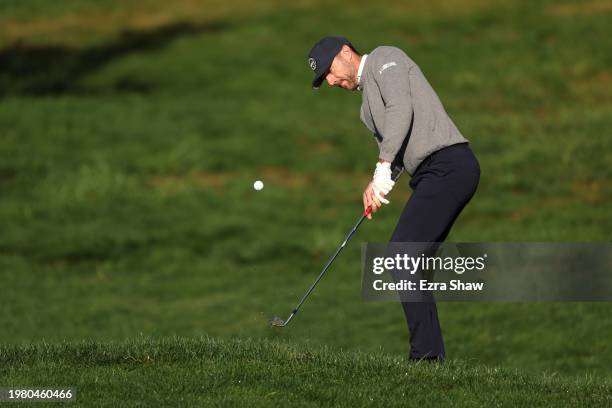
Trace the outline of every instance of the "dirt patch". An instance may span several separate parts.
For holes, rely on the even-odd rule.
[[[612,71],[608,70],[602,70],[594,74],[583,76],[574,80],[570,81],[570,86],[574,94],[582,100],[601,101],[611,100],[611,96],[609,90],[612,85]]]
[[[311,184],[312,182],[311,178],[304,174],[290,172],[288,169],[279,167],[267,167],[259,170],[256,174],[261,174],[261,178],[273,184],[288,188],[303,188]]]
[[[512,221],[519,221],[524,219],[532,215],[533,214],[533,210],[534,209],[525,207],[518,210],[512,212],[508,215],[508,219]]]
[[[335,148],[334,144],[327,142],[320,142],[313,145],[312,148],[315,152],[320,153],[327,153],[331,152],[335,150]]]
[[[57,16],[37,16],[30,19],[0,18],[0,36],[3,45],[17,42],[40,43],[58,43],[75,46],[116,35],[127,30],[148,30],[173,23],[178,20],[196,23],[205,23],[221,19],[230,18],[255,12],[264,12],[278,4],[279,0],[263,0],[256,2],[240,0],[230,2],[217,0],[175,0],[170,3],[159,0],[136,1],[132,0],[123,2],[119,9],[109,10],[91,10],[76,14],[72,12]]]
[[[576,198],[583,202],[592,203],[602,202],[604,197],[603,189],[601,183],[596,181],[590,181],[588,182],[576,182],[572,183],[571,189],[577,196]]]
[[[583,15],[587,15],[612,12],[612,3],[608,0],[592,0],[590,1],[581,1],[573,3],[558,3],[550,5],[547,10],[549,14],[561,16]]]

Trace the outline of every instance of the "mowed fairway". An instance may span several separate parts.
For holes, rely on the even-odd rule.
[[[230,350],[232,342],[246,338],[250,347],[294,347],[302,352],[348,352],[355,362],[373,352],[390,364],[407,354],[408,338],[400,306],[392,303],[363,303],[360,298],[360,241],[387,241],[410,190],[405,176],[392,193],[391,204],[361,229],[288,329],[271,331],[266,322],[274,315],[286,316],[361,212],[361,194],[370,177],[378,153],[374,141],[359,120],[360,95],[327,88],[312,92],[306,56],[312,43],[325,34],[343,34],[364,53],[379,45],[401,46],[420,66],[481,162],[482,176],[478,192],[451,233],[449,241],[609,241],[612,237],[612,48],[611,7],[605,2],[435,0],[408,4],[335,1],[264,2],[172,1],[70,1],[10,0],[0,4],[0,358],[0,385],[39,383],[64,372],[66,364],[43,358],[42,376],[22,367],[12,348],[32,342],[91,341],[131,341],[145,337],[163,349],[170,337],[215,339]],[[567,384],[577,381],[609,385],[612,380],[612,305],[605,303],[481,304],[439,304],[439,311],[452,370],[485,373],[497,366],[514,375]],[[127,346],[107,345],[119,361]],[[457,400],[469,404],[468,387],[457,393]],[[265,182],[263,191],[253,191],[254,180]],[[70,355],[73,346],[49,356]],[[127,394],[127,389],[110,385],[108,389]],[[208,357],[195,353],[196,363]],[[227,392],[241,392],[235,383]],[[332,402],[307,397],[303,401]],[[390,389],[394,382],[377,384]]]

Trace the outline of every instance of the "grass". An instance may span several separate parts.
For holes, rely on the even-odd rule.
[[[610,121],[612,115],[609,11],[593,2],[533,2],[429,1],[380,7],[370,3],[320,2],[270,2],[260,9],[250,3],[166,2],[45,2],[29,1],[12,2],[0,19],[0,217],[1,347],[26,347],[31,342],[47,341],[48,347],[87,340],[100,345],[142,334],[158,345],[175,335],[190,338],[210,336],[222,344],[249,337],[253,348],[280,342],[308,351],[327,345],[332,354],[342,349],[368,360],[367,353],[385,354],[387,363],[407,354],[407,333],[399,304],[364,303],[359,299],[360,258],[358,241],[387,241],[409,191],[406,177],[393,192],[392,204],[362,228],[288,330],[278,333],[267,328],[268,318],[289,312],[360,212],[360,197],[377,155],[375,144],[358,119],[360,96],[327,89],[312,93],[305,54],[322,34],[343,32],[364,52],[384,43],[402,47],[417,61],[481,161],[482,178],[477,194],[450,234],[450,241],[610,241],[612,228]],[[560,387],[589,376],[608,381],[612,364],[610,304],[606,303],[561,304],[440,304],[439,309],[449,356],[476,381],[491,390],[497,387],[482,380],[500,366],[517,378],[548,378]],[[11,378],[37,381],[61,375],[50,358],[32,368],[11,362]],[[420,390],[410,398],[444,398],[444,394]],[[255,179],[262,179],[267,187],[258,193],[251,188]],[[536,405],[543,402],[535,391],[523,394]],[[192,365],[173,378],[184,380]],[[119,385],[116,399],[129,391]],[[169,362],[166,370],[184,370]],[[231,389],[223,398],[234,399]]]
[[[334,350],[326,347],[304,348],[282,342],[254,339],[222,341],[207,337],[190,339],[172,337],[161,340],[142,338],[110,343],[82,342],[49,344],[43,343],[0,348],[0,381],[10,386],[45,383],[51,386],[76,388],[77,405],[114,406],[158,405],[267,406],[273,405],[310,406],[438,406],[442,405],[465,406],[607,406],[611,403],[612,387],[610,382],[586,377],[569,380],[547,375],[526,375],[516,371],[452,361],[441,365],[424,362],[410,363],[401,358],[378,353],[363,353]]]

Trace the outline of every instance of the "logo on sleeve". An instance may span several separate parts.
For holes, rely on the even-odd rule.
[[[383,74],[381,73],[386,69],[397,65],[396,62],[390,62],[385,64],[384,64],[379,71],[379,74]]]
[[[308,61],[308,63],[311,69],[314,71],[316,70],[316,60],[313,58],[309,58]]]

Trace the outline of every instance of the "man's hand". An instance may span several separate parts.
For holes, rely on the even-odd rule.
[[[363,196],[364,213],[367,213],[366,217],[370,220],[372,219],[372,214],[376,212],[378,208],[382,206],[381,201],[375,196],[373,188],[373,182],[370,182],[364,191]],[[371,207],[371,211],[367,212],[368,207]]]
[[[391,178],[391,174],[390,163],[382,161],[382,162],[377,163],[375,172],[372,181],[365,190],[363,194],[364,211],[367,213],[367,208],[371,207],[371,213],[367,215],[367,218],[371,220],[372,218],[371,214],[374,213],[381,207],[382,203],[387,204],[390,202],[384,198],[391,190],[395,183]]]

